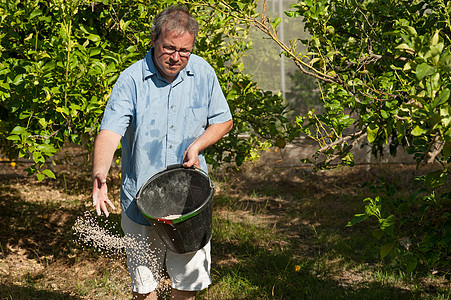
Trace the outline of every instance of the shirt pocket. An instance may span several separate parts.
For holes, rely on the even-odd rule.
[[[196,108],[191,107],[187,109],[185,116],[185,125],[186,127],[185,136],[189,138],[196,138],[202,134],[205,129],[207,125],[208,110],[204,107]]]

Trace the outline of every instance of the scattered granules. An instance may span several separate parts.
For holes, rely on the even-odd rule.
[[[165,271],[160,269],[157,263],[155,253],[149,248],[150,244],[148,239],[138,238],[128,235],[123,236],[119,233],[113,234],[108,228],[114,228],[106,218],[105,225],[101,226],[91,212],[85,212],[84,216],[79,216],[72,228],[75,236],[75,242],[85,247],[90,247],[101,253],[106,257],[118,259],[122,259],[126,256],[125,252],[126,248],[132,249],[133,252],[140,252],[140,258],[134,257],[128,257],[129,261],[138,265],[148,264],[155,279],[160,282],[157,291],[160,295],[169,293],[170,287],[170,282]],[[149,249],[149,251],[141,251],[144,249]]]
[[[126,245],[134,243],[130,236],[122,236],[119,234],[114,234],[106,229],[106,228],[110,227],[107,219],[104,227],[100,226],[96,219],[87,211],[83,216],[78,217],[72,228],[74,233],[77,238],[76,242],[85,246],[94,247],[97,251],[104,252],[109,255],[114,254],[121,255],[125,249]]]
[[[181,214],[172,214],[174,215],[169,215],[161,219],[172,220],[176,219],[182,216]]]

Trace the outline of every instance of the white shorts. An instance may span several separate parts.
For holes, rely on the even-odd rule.
[[[123,212],[121,214],[121,226],[126,236],[130,242],[126,243],[127,265],[132,281],[132,291],[141,294],[146,294],[155,290],[164,273],[164,266],[170,277],[172,288],[185,291],[198,291],[207,288],[211,283],[210,271],[211,267],[210,241],[203,248],[194,253],[182,254],[175,253],[167,249],[153,226],[146,226],[135,223]]]

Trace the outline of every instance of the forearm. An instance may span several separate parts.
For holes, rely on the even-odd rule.
[[[202,151],[212,145],[218,141],[226,134],[230,131],[233,125],[233,121],[230,120],[223,123],[215,124],[210,125],[201,136],[196,139],[189,147],[189,148],[197,151],[198,153]]]
[[[95,141],[94,145],[93,160],[93,164],[92,175],[93,179],[97,177],[106,178],[109,170],[116,150],[122,137],[118,134],[114,132],[107,130],[101,130],[98,135]]]
[[[186,149],[183,161],[183,165],[186,167],[193,167],[201,168],[198,155],[203,150],[217,142],[220,139],[231,129],[233,124],[232,120],[223,123],[217,124],[213,124],[208,127],[200,137],[199,137]]]

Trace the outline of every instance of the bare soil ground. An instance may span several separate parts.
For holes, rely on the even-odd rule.
[[[70,149],[58,157],[54,170],[57,175],[57,180],[46,179],[40,183],[33,177],[26,177],[19,164],[15,167],[3,162],[0,167],[0,299],[129,299],[129,281],[124,262],[76,244],[73,235],[72,228],[77,218],[87,210],[92,210],[90,196],[91,184],[88,164],[84,163],[87,156],[82,150]],[[416,188],[412,178],[424,171],[416,169],[413,165],[387,165],[346,168],[314,173],[307,167],[284,167],[272,156],[258,163],[248,163],[238,171],[223,169],[212,172],[216,186],[216,194],[219,198],[232,199],[233,205],[219,201],[215,208],[215,214],[232,222],[247,222],[282,233],[297,246],[292,252],[293,258],[315,257],[319,250],[327,251],[328,245],[337,244],[333,234],[322,240],[317,233],[327,228],[328,232],[337,231],[336,239],[345,239],[364,230],[361,226],[345,229],[346,224],[354,213],[361,211],[361,190],[364,182],[375,181],[381,176],[399,186],[403,186],[403,191]],[[354,249],[355,253],[346,253],[351,248],[344,248],[334,267],[342,271],[333,273],[336,281],[342,287],[353,286],[371,281],[369,270],[346,267],[346,258],[351,259],[363,254],[361,249]],[[213,254],[214,268],[219,272],[240,261],[226,249],[221,247]],[[433,290],[449,290],[449,281],[440,277],[435,280],[424,279],[423,284]],[[113,171],[110,191],[117,207],[119,207],[119,176]],[[288,246],[287,240],[267,241],[266,248]],[[110,218],[111,222],[119,223],[120,211],[115,211]],[[397,283],[399,288],[409,290],[413,285]],[[368,260],[368,265],[378,262]],[[342,236],[337,233],[347,231]],[[315,276],[322,277],[319,271]]]

